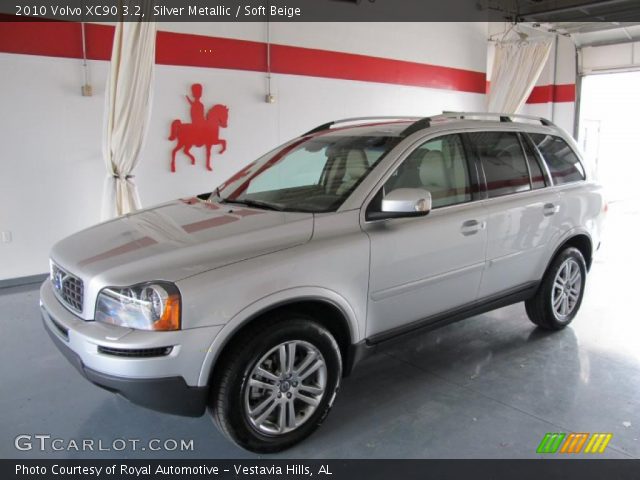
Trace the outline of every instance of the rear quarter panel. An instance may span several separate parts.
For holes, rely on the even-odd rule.
[[[548,254],[549,261],[559,247],[570,238],[580,234],[585,234],[591,239],[592,255],[599,245],[603,226],[605,201],[602,186],[593,181],[587,181],[574,183],[561,186],[553,187],[557,195],[557,201],[560,208],[557,214],[555,236],[549,244],[551,248]],[[540,265],[539,277],[541,278],[548,264]]]

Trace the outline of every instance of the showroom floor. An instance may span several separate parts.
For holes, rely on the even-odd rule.
[[[347,379],[327,421],[314,436],[281,456],[313,458],[513,458],[536,457],[535,449],[546,432],[612,432],[613,438],[602,458],[640,458],[640,328],[636,299],[640,258],[637,253],[639,202],[619,202],[610,206],[605,243],[594,264],[580,314],[570,328],[556,334],[539,331],[528,322],[521,304],[495,311],[398,344],[367,360]],[[0,290],[0,331],[3,337],[0,352],[0,428],[10,442],[0,444],[1,458],[56,457],[158,457],[244,458],[253,456],[227,442],[215,429],[208,418],[191,419],[159,414],[130,404],[125,400],[91,385],[79,375],[56,350],[40,324],[37,285]],[[50,452],[16,450],[13,440],[19,434],[43,434],[66,441],[101,440],[104,449],[118,439],[140,439],[141,445],[151,439],[193,440],[193,451],[183,453],[140,451],[78,453],[74,451]]]

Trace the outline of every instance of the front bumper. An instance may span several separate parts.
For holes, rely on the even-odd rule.
[[[145,332],[81,319],[64,308],[54,295],[50,281],[46,280],[41,288],[41,311],[45,328],[56,346],[83,376],[93,383],[110,391],[118,393],[136,404],[159,411],[188,416],[201,416],[205,411],[209,390],[208,385],[198,385],[197,381],[206,354],[216,335],[222,327],[218,326],[171,332]],[[101,352],[99,347],[133,351],[171,347],[171,351],[167,355],[132,357],[118,356]]]

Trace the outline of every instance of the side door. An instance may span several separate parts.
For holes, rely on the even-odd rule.
[[[577,227],[586,228],[594,240],[598,235],[598,221],[604,205],[600,189],[592,184],[585,188],[586,171],[578,156],[564,139],[556,135],[536,133],[529,133],[528,135],[543,162],[547,167],[553,183],[556,196],[554,203],[553,230],[547,255],[550,256],[566,234]]]
[[[543,170],[531,147],[517,131],[484,131],[467,134],[471,145],[479,160],[488,198],[484,202],[487,208],[487,261],[480,288],[479,298],[484,299],[529,286],[538,279],[539,265],[547,260],[547,249],[553,230],[553,217],[556,212],[556,194],[550,189],[548,175]]]
[[[472,302],[476,299],[485,260],[486,234],[486,211],[478,200],[478,176],[476,164],[469,161],[461,134],[449,134],[429,140],[416,147],[384,182],[366,208],[362,221],[362,229],[369,236],[371,248],[368,308],[366,334],[368,338],[392,335],[413,327],[412,322],[420,323],[435,315]],[[367,213],[379,211],[383,195],[398,188],[424,188],[432,194],[432,211],[424,217],[368,221]]]

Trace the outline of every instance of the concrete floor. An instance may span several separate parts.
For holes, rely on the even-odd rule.
[[[569,329],[551,334],[537,330],[527,319],[521,304],[495,311],[400,343],[367,360],[347,379],[327,421],[311,438],[280,456],[291,458],[536,458],[535,449],[546,432],[613,432],[613,438],[602,458],[640,458],[640,325],[635,297],[640,258],[637,254],[639,209],[636,203],[622,202],[611,205],[605,243],[594,264],[580,314]],[[189,419],[156,413],[131,404],[86,382],[59,354],[42,328],[38,307],[38,285],[0,290],[0,331],[3,337],[0,352],[0,458],[120,457],[249,458],[254,456],[230,444],[216,431],[208,417]],[[66,440],[94,439],[109,447],[115,439],[139,439],[142,444],[151,439],[194,440],[192,452],[157,452],[126,449],[122,452],[17,451],[13,439],[20,434],[46,434]]]

